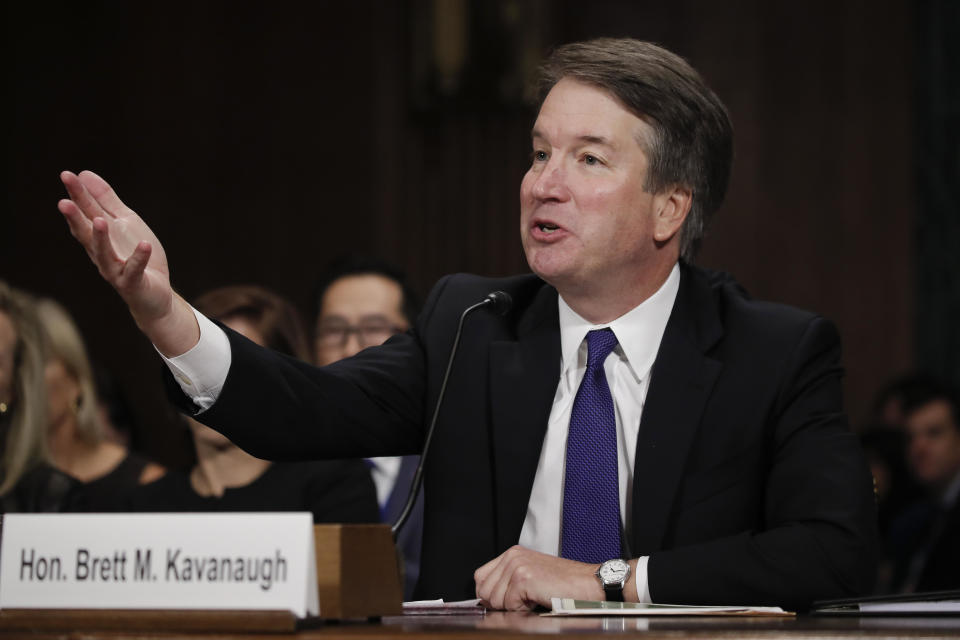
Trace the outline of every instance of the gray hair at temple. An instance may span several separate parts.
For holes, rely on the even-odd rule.
[[[681,231],[680,254],[685,261],[693,262],[711,217],[721,204],[726,193],[733,161],[733,130],[726,108],[695,70],[682,58],[654,44],[632,39],[602,38],[559,46],[540,67],[538,88],[541,103],[554,85],[566,76],[608,92],[627,109],[653,128],[653,140],[637,140],[650,160],[644,190],[655,193],[674,185],[688,187],[692,193],[692,205]]]

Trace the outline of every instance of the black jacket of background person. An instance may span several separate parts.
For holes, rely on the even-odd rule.
[[[876,515],[869,473],[841,408],[840,345],[835,326],[818,316],[783,306],[753,301],[728,277],[683,264],[679,291],[655,363],[639,429],[632,494],[632,517],[626,536],[632,556],[649,555],[649,581],[652,600],[665,603],[778,605],[803,610],[812,600],[857,595],[871,588],[877,546]],[[228,330],[233,362],[217,403],[198,418],[256,456],[277,459],[408,455],[419,451],[438,393],[461,312],[493,290],[507,291],[515,302],[505,318],[481,309],[468,317],[426,465],[423,552],[417,597],[474,598],[474,570],[518,542],[557,385],[561,359],[557,291],[533,275],[496,279],[454,274],[435,285],[414,328],[354,357],[319,369],[261,348]],[[185,411],[194,407],[167,375],[174,396]]]

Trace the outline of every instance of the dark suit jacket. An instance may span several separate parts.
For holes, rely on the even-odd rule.
[[[867,591],[875,569],[876,517],[868,471],[842,412],[838,336],[834,326],[818,316],[781,306],[751,301],[731,279],[684,264],[678,294],[653,370],[637,443],[632,510],[627,536],[633,556],[649,555],[650,594],[657,602],[774,604],[803,609],[814,599],[847,596]],[[199,418],[254,454],[264,458],[345,457],[411,454],[419,450],[440,386],[461,311],[495,289],[507,291],[515,302],[505,318],[481,310],[468,318],[426,467],[424,541],[418,596],[460,599],[474,596],[473,571],[518,541],[560,372],[560,347],[556,290],[531,274],[496,280],[458,274],[442,279],[431,293],[413,330],[321,370],[265,350],[229,331],[233,361],[218,402]]]
[[[888,544],[888,552],[893,563],[892,590],[898,592],[911,590],[918,591],[936,591],[960,589],[960,498],[947,508],[938,501],[931,498],[914,504],[897,517],[892,524]]]
[[[406,523],[397,535],[396,544],[398,551],[402,554],[404,594],[405,601],[413,599],[415,588],[419,578],[419,571],[422,542],[424,493],[421,487],[420,493],[414,504]],[[420,457],[416,455],[403,456],[394,486],[382,511],[383,522],[393,524],[399,519],[409,495],[415,473]]]
[[[923,569],[917,584],[917,591],[960,590],[960,500],[956,500],[950,509],[941,515],[942,520],[936,523],[935,535],[930,541],[930,546]]]

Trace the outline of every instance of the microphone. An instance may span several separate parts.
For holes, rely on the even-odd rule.
[[[481,305],[486,304],[489,306],[490,310],[498,315],[503,316],[509,311],[512,306],[512,299],[510,295],[503,291],[493,291],[487,295]]]
[[[419,462],[414,475],[409,495],[402,511],[396,522],[391,526],[391,534],[395,540],[409,517],[422,485],[424,465],[429,449],[441,405],[443,401],[448,380],[460,342],[463,325],[467,316],[478,309],[486,307],[498,315],[505,315],[512,306],[512,297],[504,291],[492,291],[483,300],[465,309],[460,317],[448,362],[442,382],[432,417],[426,435]]]

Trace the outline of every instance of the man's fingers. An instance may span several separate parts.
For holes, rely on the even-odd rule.
[[[92,253],[94,261],[105,279],[115,285],[123,267],[123,262],[115,252],[109,238],[109,229],[106,219],[101,216],[92,220]]]
[[[474,576],[475,581],[478,585],[482,582],[493,572],[500,562],[503,556],[501,555],[489,561],[476,570]]]
[[[92,220],[109,215],[88,190],[83,181],[76,175],[68,171],[63,171],[60,176],[71,200],[88,220]]]
[[[505,584],[503,598],[503,608],[507,610],[528,610],[533,608],[536,603],[531,604],[528,598],[528,582],[531,577],[524,566],[514,567],[507,580],[504,580]]]
[[[88,170],[81,172],[78,176],[79,181],[85,186],[87,190],[96,200],[102,208],[115,217],[119,217],[130,213],[129,208],[123,203],[114,190],[105,180],[95,173]]]
[[[141,241],[134,250],[130,257],[126,260],[122,267],[118,283],[118,287],[122,289],[127,288],[142,277],[152,252],[152,247],[147,241]]]
[[[515,592],[518,586],[518,571],[522,570],[523,553],[513,553],[509,551],[504,555],[504,560],[501,564],[497,581],[491,596],[498,603],[497,608],[508,610],[516,609],[518,597]]]
[[[58,208],[64,217],[72,234],[89,252],[91,248],[91,243],[92,227],[90,221],[86,219],[75,203],[71,200],[64,199],[59,201]]]
[[[491,595],[495,587],[499,573],[498,570],[503,560],[503,553],[501,555],[488,562],[475,571],[474,577],[475,581],[477,597],[484,601],[485,604],[491,608],[501,608],[498,604],[494,602]]]
[[[504,609],[503,597],[509,582],[511,550],[508,550],[482,567],[477,573],[484,571],[482,576],[474,575],[477,582],[477,595],[493,609]]]

